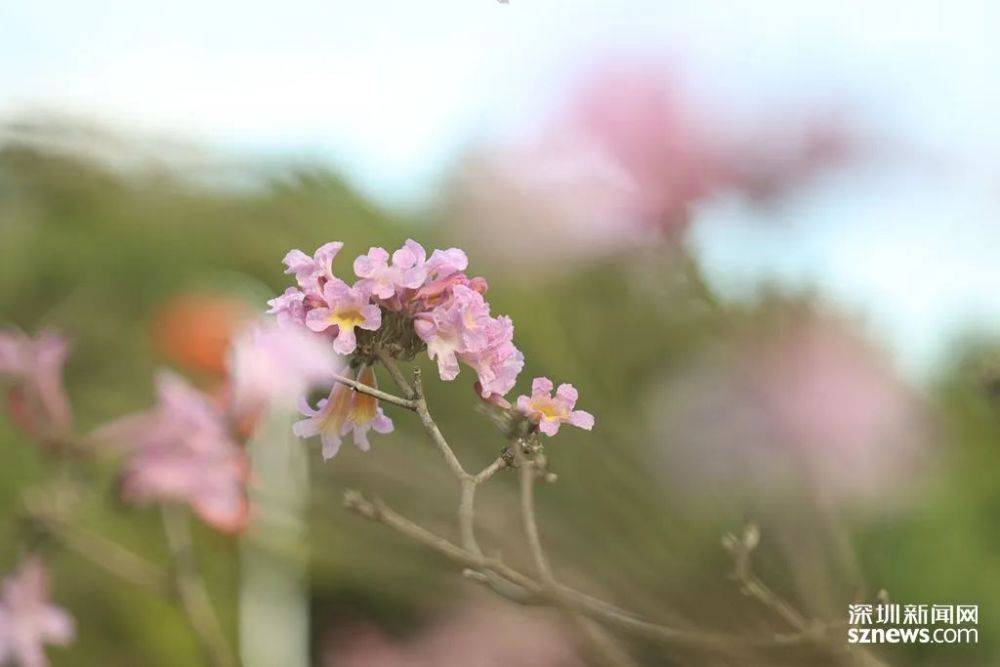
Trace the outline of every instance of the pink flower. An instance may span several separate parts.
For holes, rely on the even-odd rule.
[[[371,448],[367,436],[369,429],[381,434],[392,432],[394,427],[391,419],[386,416],[375,398],[352,389],[337,381],[333,387],[328,398],[320,401],[315,409],[303,401],[301,411],[307,418],[293,424],[293,431],[299,438],[307,438],[319,435],[322,443],[322,452],[324,459],[331,459],[338,453],[344,436],[352,432],[355,445],[362,451],[367,451]],[[377,387],[374,371],[367,365],[359,373],[358,380],[367,386]]]
[[[594,416],[588,412],[574,409],[578,396],[576,389],[571,384],[561,384],[556,391],[555,397],[552,396],[553,384],[548,378],[538,377],[533,380],[531,396],[520,395],[517,400],[517,406],[519,410],[539,425],[539,430],[549,436],[554,436],[558,431],[561,424],[566,423],[590,431],[594,425]]]
[[[63,384],[62,372],[64,363],[68,355],[68,344],[65,338],[51,331],[42,331],[34,340],[16,328],[0,332],[0,376],[7,375],[13,383],[10,395],[10,407],[18,423],[29,431],[38,433],[43,436],[56,436],[69,430],[72,422],[72,412]]]
[[[161,371],[157,378],[158,403],[151,411],[123,418],[99,430],[100,437],[121,441],[131,445],[131,450],[122,472],[122,493],[127,500],[138,503],[159,502],[185,502],[207,523],[221,530],[230,532],[242,529],[248,521],[248,505],[245,486],[249,466],[244,451],[232,438],[223,415],[208,397],[171,372]]]
[[[423,284],[427,276],[427,269],[425,265],[426,254],[424,248],[412,239],[408,239],[401,248],[393,253],[391,266],[388,252],[380,247],[371,247],[366,255],[359,256],[354,263],[354,271],[361,280],[356,285],[367,289],[379,299],[388,299],[398,294],[403,289],[416,289]]]
[[[592,140],[621,166],[635,184],[631,216],[642,225],[674,233],[683,231],[688,221],[688,206],[715,188],[719,175],[711,153],[709,141],[717,129],[703,120],[704,114],[694,106],[687,91],[668,75],[664,76],[667,66],[658,62],[619,62],[591,74],[571,99],[565,116],[559,120]]]
[[[435,249],[426,264],[427,275],[428,283],[445,278],[455,273],[463,271],[468,267],[468,258],[465,252],[457,248],[450,248],[446,250]]]
[[[884,354],[863,338],[847,321],[811,313],[783,319],[779,327],[767,327],[693,362],[685,374],[672,379],[651,403],[657,439],[672,444],[661,452],[667,459],[667,472],[683,471],[670,482],[677,488],[703,493],[706,480],[765,498],[787,498],[786,494],[807,490],[826,503],[855,505],[869,500],[882,510],[912,492],[930,460],[927,419],[917,394],[897,377]]]
[[[415,308],[417,312],[430,310],[446,302],[451,296],[455,286],[460,285],[484,295],[488,289],[488,284],[483,277],[468,278],[464,272],[452,272],[443,277],[430,280],[410,297],[411,310]]]
[[[287,268],[285,274],[294,274],[301,289],[308,295],[319,295],[326,281],[333,279],[332,268],[332,262],[344,245],[340,242],[329,242],[319,247],[311,258],[298,249],[294,249],[287,253],[283,261]]]
[[[437,362],[441,379],[453,380],[459,371],[457,354],[484,350],[488,343],[487,328],[490,320],[489,307],[480,293],[461,285],[455,285],[452,289],[452,298],[446,303],[435,308],[429,313],[418,316],[414,323],[417,334],[426,343],[429,357]]]
[[[48,663],[44,654],[43,643],[65,645],[71,642],[75,634],[74,621],[65,610],[50,603],[48,595],[48,578],[43,565],[37,557],[28,557],[17,571],[4,579],[0,596],[0,664],[13,662],[22,667],[45,667]]]
[[[481,386],[481,396],[488,399],[493,395],[503,396],[513,388],[517,377],[524,365],[524,356],[513,344],[513,323],[509,317],[501,316],[487,320],[484,328],[487,342],[483,348],[472,352],[460,353],[460,359],[474,369],[478,375],[478,381]]]
[[[637,222],[635,213],[636,183],[620,164],[591,138],[563,130],[550,132],[538,139],[482,148],[468,155],[454,181],[448,208],[454,233],[488,259],[502,259],[501,267],[534,273],[557,271],[574,260],[582,261],[636,247],[655,239],[657,234]]]
[[[305,301],[306,295],[300,290],[294,287],[288,287],[283,294],[268,301],[269,309],[266,313],[275,315],[278,323],[283,325],[288,324],[294,324],[305,325],[306,319],[306,306]]]
[[[318,307],[309,311],[306,318],[308,328],[316,332],[325,332],[336,326],[336,337],[333,348],[340,354],[346,355],[355,351],[357,343],[354,329],[358,327],[372,331],[377,330],[381,325],[381,312],[378,306],[370,303],[370,293],[363,287],[351,287],[337,278],[333,278],[324,284],[322,294],[326,307]]]
[[[574,643],[573,638],[551,613],[543,610],[504,607],[477,600],[466,602],[421,625],[419,631],[402,639],[395,638],[369,623],[340,624],[324,638],[321,664],[325,667],[490,667],[522,666],[529,667],[582,667],[586,664]]]
[[[331,374],[339,373],[345,363],[330,347],[328,341],[321,336],[300,327],[262,324],[250,328],[237,338],[230,352],[229,369],[233,384],[234,411],[242,416],[264,407],[293,408],[310,388],[328,380]]]

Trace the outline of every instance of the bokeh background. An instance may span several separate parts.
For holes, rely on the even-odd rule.
[[[83,431],[150,404],[154,370],[173,366],[209,391],[223,380],[227,337],[287,284],[280,261],[286,251],[342,239],[350,256],[413,237],[430,247],[463,246],[474,273],[488,277],[494,312],[510,314],[527,361],[518,393],[538,374],[574,383],[598,424],[592,433],[562,433],[547,449],[560,481],[541,490],[539,518],[557,570],[567,581],[671,624],[751,634],[784,629],[736,588],[719,537],[754,520],[763,534],[757,565],[763,579],[812,617],[846,621],[848,602],[873,599],[882,588],[900,603],[980,604],[978,645],[885,647],[878,655],[897,665],[988,665],[1000,660],[1000,490],[995,477],[1000,458],[1000,125],[999,52],[989,28],[1000,22],[1000,6],[977,2],[565,2],[313,3],[7,3],[0,11],[0,321],[30,331],[55,327],[73,340],[67,383]],[[440,560],[339,508],[345,487],[380,495],[439,532],[451,534],[457,490],[412,419],[393,413],[398,431],[323,464],[315,446],[275,435],[273,446],[308,452],[308,654],[315,665],[576,664],[585,657],[558,618],[495,602]],[[78,640],[49,654],[54,665],[187,665],[201,659],[182,618],[168,602],[118,581],[28,526],[20,504],[24,492],[53,478],[52,462],[7,418],[0,420],[0,564],[9,571],[27,544],[40,540],[52,565],[53,596],[78,619]],[[155,511],[124,507],[117,498],[114,462],[102,460],[89,474],[73,522],[157,559],[164,551]],[[471,468],[487,464],[503,444],[465,381],[428,387],[437,418]],[[199,528],[196,545],[228,633],[238,642],[246,544]],[[481,495],[482,540],[513,562],[528,563],[514,511],[515,482],[501,475]],[[644,664],[815,664],[811,654],[704,655],[635,644],[629,647]],[[302,554],[270,554],[276,568]]]

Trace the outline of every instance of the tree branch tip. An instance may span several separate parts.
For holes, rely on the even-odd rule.
[[[378,518],[380,513],[380,509],[378,505],[366,499],[358,490],[348,489],[344,491],[342,504],[344,508],[348,510],[372,519]]]

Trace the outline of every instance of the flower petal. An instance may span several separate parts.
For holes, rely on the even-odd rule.
[[[548,377],[535,377],[532,383],[532,395],[541,394],[550,395],[553,388],[553,383]]]
[[[560,427],[560,423],[558,420],[542,419],[539,425],[539,430],[543,433],[550,437],[556,435]]]
[[[570,424],[589,431],[592,429],[595,423],[595,418],[591,413],[581,410],[575,410],[570,415],[567,421]]]

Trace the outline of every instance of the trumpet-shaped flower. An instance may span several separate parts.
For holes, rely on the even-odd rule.
[[[127,500],[138,503],[159,502],[185,502],[207,523],[223,531],[237,531],[244,527],[249,516],[245,485],[248,467],[244,451],[232,438],[223,414],[206,396],[172,373],[163,371],[157,378],[158,403],[152,411],[120,419],[98,432],[107,438],[131,445],[131,452],[124,466],[122,477],[122,493]]]
[[[450,248],[446,250],[435,249],[426,264],[428,283],[445,278],[455,273],[465,271],[468,266],[468,258],[465,252],[457,248]]]
[[[307,313],[306,322],[307,328],[319,333],[334,330],[336,336],[333,347],[337,353],[345,355],[352,353],[356,349],[357,343],[354,329],[358,327],[373,331],[381,327],[381,312],[378,306],[370,303],[370,292],[364,287],[351,287],[339,279],[333,278],[324,284],[322,294],[325,306],[314,308]]]
[[[548,378],[538,377],[533,380],[531,396],[520,395],[517,400],[517,408],[530,419],[538,424],[539,430],[549,436],[554,436],[558,431],[561,424],[566,423],[588,430],[593,428],[595,420],[589,412],[574,409],[578,396],[576,389],[571,384],[561,384],[556,391],[555,396],[552,396],[553,384]]]
[[[0,332],[0,376],[7,375],[13,382],[10,405],[15,418],[21,426],[31,431],[43,430],[43,435],[57,434],[68,429],[72,421],[71,408],[63,386],[62,369],[68,354],[68,343],[64,337],[49,331],[43,331],[34,339],[16,328]]]
[[[359,256],[354,263],[354,271],[361,280],[356,284],[360,287],[367,288],[373,295],[381,299],[389,299],[404,289],[415,289],[421,286],[427,277],[427,268],[425,267],[426,253],[423,246],[409,238],[400,249],[394,252],[389,263],[389,253],[381,247],[371,247],[366,255]]]
[[[414,324],[417,334],[427,345],[428,356],[437,361],[440,377],[444,380],[453,380],[459,372],[458,354],[483,350],[488,345],[489,306],[479,292],[462,285],[455,285],[452,290],[452,297],[448,302],[417,318]]]
[[[328,398],[321,400],[315,409],[303,401],[301,412],[306,418],[293,424],[293,431],[299,438],[307,438],[319,435],[322,443],[322,452],[324,459],[331,459],[339,452],[343,437],[352,432],[354,444],[362,451],[367,451],[371,448],[366,434],[371,430],[383,434],[391,432],[394,427],[391,419],[386,416],[374,397],[356,391],[336,381]],[[366,365],[359,374],[357,379],[364,384],[375,387],[376,381],[373,369]]]
[[[48,593],[48,578],[44,567],[38,557],[31,557],[24,561],[18,570],[4,579],[0,596],[0,664],[14,663],[23,667],[44,667],[48,664],[43,649],[45,643],[65,645],[71,642],[75,633],[73,618],[63,609],[51,604]]]
[[[412,295],[410,301],[411,309],[418,312],[431,310],[447,302],[452,296],[454,288],[460,285],[477,292],[484,296],[488,289],[488,282],[483,277],[468,278],[464,272],[454,272],[442,277],[427,282]]]
[[[332,267],[332,262],[344,245],[340,242],[329,242],[319,247],[311,257],[298,249],[294,249],[287,253],[283,261],[286,266],[285,274],[294,274],[300,288],[308,295],[319,295],[326,281],[333,280]]]
[[[306,306],[305,302],[306,296],[302,291],[294,287],[288,287],[283,294],[267,301],[270,308],[266,313],[275,315],[278,323],[282,325],[291,324],[305,325],[306,319]]]
[[[512,389],[524,364],[524,355],[513,345],[513,323],[509,317],[502,316],[495,318],[489,318],[483,327],[487,345],[477,350],[459,354],[460,358],[477,372],[482,398],[489,398],[492,394],[503,396]]]

